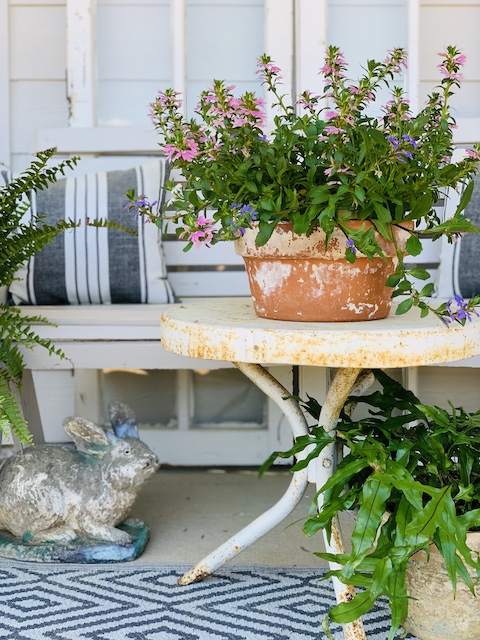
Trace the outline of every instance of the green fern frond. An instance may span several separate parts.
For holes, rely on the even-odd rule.
[[[18,176],[0,188],[0,286],[8,286],[13,282],[20,267],[62,232],[83,224],[69,220],[62,220],[54,225],[46,224],[47,216],[43,213],[25,215],[30,208],[32,194],[47,188],[69,169],[73,169],[79,158],[71,158],[62,161],[55,166],[49,166],[49,162],[56,152],[56,148],[37,153],[29,167]],[[49,323],[43,316],[23,316],[19,308],[0,304],[0,430],[11,425],[14,433],[22,442],[31,444],[31,436],[11,389],[11,384],[20,389],[25,363],[21,349],[40,346],[48,350],[49,354],[64,358],[63,352],[54,346],[51,341],[37,335],[31,325],[35,323]],[[137,232],[113,221],[87,219],[83,223],[89,226],[115,229],[135,235]]]
[[[9,381],[0,373],[0,429],[3,433],[7,433],[10,428],[16,437],[17,437],[21,444],[33,445],[33,438],[28,428],[28,426],[19,408],[15,398],[9,386]]]

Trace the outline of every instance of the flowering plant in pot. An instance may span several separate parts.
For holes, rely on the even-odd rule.
[[[173,220],[180,238],[188,240],[187,248],[229,240],[235,241],[244,255],[249,256],[243,245],[253,235],[255,247],[269,247],[273,233],[280,229],[297,240],[313,237],[324,253],[336,252],[357,268],[366,259],[365,269],[381,271],[388,298],[406,294],[396,313],[403,313],[416,304],[425,315],[431,308],[423,299],[433,291],[430,283],[418,291],[413,281],[429,279],[426,270],[406,268],[404,254],[417,255],[422,251],[421,234],[453,240],[460,234],[478,229],[462,215],[472,193],[471,179],[480,156],[480,146],[473,147],[460,162],[451,163],[453,119],[448,101],[460,83],[460,71],[466,59],[453,45],[447,48],[439,65],[442,80],[418,115],[412,114],[401,87],[391,86],[391,97],[379,116],[371,114],[379,89],[390,84],[406,65],[405,50],[393,49],[383,61],[367,60],[364,74],[355,84],[346,78],[347,65],[338,47],[329,46],[321,72],[325,83],[322,96],[305,90],[293,104],[281,93],[281,71],[266,54],[258,60],[258,72],[268,92],[274,95],[276,113],[272,130],[267,130],[263,100],[250,91],[236,98],[232,87],[217,79],[202,95],[195,111],[199,119],[185,119],[177,92],[171,89],[159,93],[150,112],[167,158],[183,173],[184,185],[175,187],[170,204],[175,210],[156,212],[146,196],[129,192],[131,207],[155,221]],[[448,221],[440,220],[434,206],[442,189],[466,187],[455,215]],[[344,277],[346,281],[355,269],[350,269]],[[387,315],[390,307],[383,307],[382,314]],[[445,308],[436,312],[443,318]],[[296,277],[296,288],[303,278]]]
[[[436,406],[428,406],[382,371],[373,371],[381,389],[363,397],[350,397],[342,412],[334,435],[329,434],[321,427],[313,426],[309,435],[299,437],[290,451],[273,453],[262,467],[261,473],[279,457],[288,458],[309,447],[308,454],[291,468],[293,472],[305,467],[333,442],[347,449],[335,472],[318,492],[303,531],[310,537],[323,528],[331,533],[332,522],[342,510],[356,512],[350,550],[342,554],[316,553],[319,557],[338,564],[340,568],[327,573],[325,577],[335,576],[343,583],[360,589],[352,600],[340,603],[330,610],[328,620],[343,624],[354,621],[369,611],[379,597],[386,597],[391,610],[392,620],[388,640],[392,640],[401,626],[423,640],[437,640],[448,636],[460,640],[478,637],[478,619],[480,603],[474,597],[480,574],[480,532],[480,516],[480,411],[469,413],[451,403],[449,411]],[[447,604],[441,600],[442,589],[435,589],[429,628],[426,616],[415,617],[420,605],[412,597],[421,600],[429,588],[412,592],[412,574],[419,550],[433,558],[434,550],[443,564],[443,579],[452,583]],[[454,592],[458,595],[464,585],[462,596],[474,611],[470,618],[455,613]],[[302,404],[318,423],[321,408],[314,398]],[[368,416],[355,422],[351,409],[358,402],[369,408]],[[319,493],[323,497],[321,509],[316,506]]]

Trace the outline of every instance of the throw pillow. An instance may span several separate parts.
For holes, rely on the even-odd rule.
[[[138,195],[144,194],[153,199],[158,195],[165,178],[166,165],[164,159],[140,165],[128,170],[95,173],[62,179],[32,197],[31,211],[45,212],[47,224],[63,219],[78,221],[105,219],[114,220],[139,232],[136,236],[123,231],[82,225],[62,233],[27,262],[17,274],[19,279],[10,286],[9,292],[15,304],[58,305],[65,304],[163,303],[174,302],[174,295],[167,278],[167,270],[163,251],[161,230],[141,217],[137,219],[125,208],[128,203],[125,193],[133,187]]]

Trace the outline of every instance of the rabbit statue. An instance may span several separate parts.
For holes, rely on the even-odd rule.
[[[64,420],[64,428],[76,446],[38,445],[16,454],[7,460],[0,471],[0,529],[6,530],[25,543],[38,544],[49,542],[64,544],[77,540],[95,540],[127,545],[131,542],[130,534],[116,527],[126,518],[142,485],[158,470],[159,462],[156,455],[139,439],[134,414],[128,406],[122,403],[112,403],[109,408],[113,431],[105,430],[88,420],[80,417],[69,417]]]

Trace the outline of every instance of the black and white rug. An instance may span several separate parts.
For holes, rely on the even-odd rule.
[[[336,604],[331,581],[319,582],[319,568],[291,568],[236,566],[224,566],[203,582],[181,587],[176,579],[191,567],[134,564],[124,565],[62,565],[1,561],[0,566],[0,640],[322,640],[326,637],[321,630],[321,622],[330,607]],[[381,603],[364,620],[368,640],[385,640],[388,634],[390,615],[386,604]],[[335,639],[341,640],[343,636],[339,625],[331,625]]]

